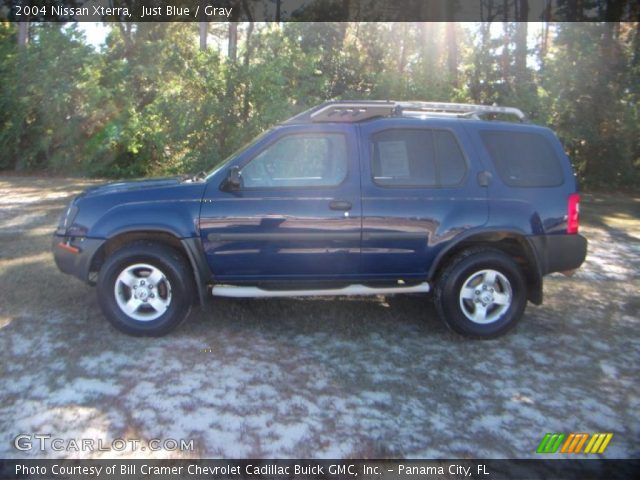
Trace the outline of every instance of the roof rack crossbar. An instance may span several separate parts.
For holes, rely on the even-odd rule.
[[[486,105],[416,101],[331,101],[299,116],[307,116],[308,121],[315,122],[357,122],[372,118],[396,115],[421,113],[436,116],[456,116],[477,119],[484,114],[503,114],[516,116],[520,121],[524,121],[527,116],[518,108],[493,105]]]
[[[525,119],[524,113],[518,108],[493,105],[492,106],[486,105],[436,102],[408,101],[410,102],[396,102],[398,107],[403,110],[409,111],[440,112],[465,113],[470,114],[483,114],[487,113],[516,115],[521,120]]]

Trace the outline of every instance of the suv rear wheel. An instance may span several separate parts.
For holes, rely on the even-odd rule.
[[[525,279],[520,268],[512,258],[498,250],[486,248],[477,248],[464,251],[452,259],[440,276],[435,288],[435,301],[438,312],[451,329],[464,335],[479,338],[492,338],[502,335],[515,326],[522,316],[526,306],[527,296]]]
[[[157,336],[164,335],[178,326],[190,313],[193,288],[189,267],[183,257],[173,248],[154,242],[137,242],[124,247],[108,257],[100,271],[97,286],[98,299],[105,316],[118,329],[129,334],[141,336]]]

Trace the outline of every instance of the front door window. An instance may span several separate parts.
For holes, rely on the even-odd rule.
[[[337,186],[345,179],[347,171],[346,137],[338,133],[328,133],[326,134],[297,134],[285,136],[269,146],[250,161],[242,170],[243,186],[248,188],[325,187]]]

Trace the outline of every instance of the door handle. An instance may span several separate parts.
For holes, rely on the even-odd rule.
[[[478,173],[477,177],[477,181],[480,187],[488,187],[490,183],[492,178],[492,174],[490,172],[486,171],[482,171]]]
[[[334,200],[329,203],[329,208],[333,210],[339,210],[346,211],[351,210],[352,206],[352,203],[348,201],[340,200]]]

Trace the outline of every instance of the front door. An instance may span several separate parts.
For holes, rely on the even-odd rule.
[[[218,282],[253,282],[297,279],[304,280],[333,280],[358,273],[361,227],[361,210],[358,154],[352,125],[303,125],[280,127],[238,157],[210,180],[202,203],[200,225],[202,240],[210,268]],[[232,190],[219,187],[232,166],[240,167],[241,187]]]

